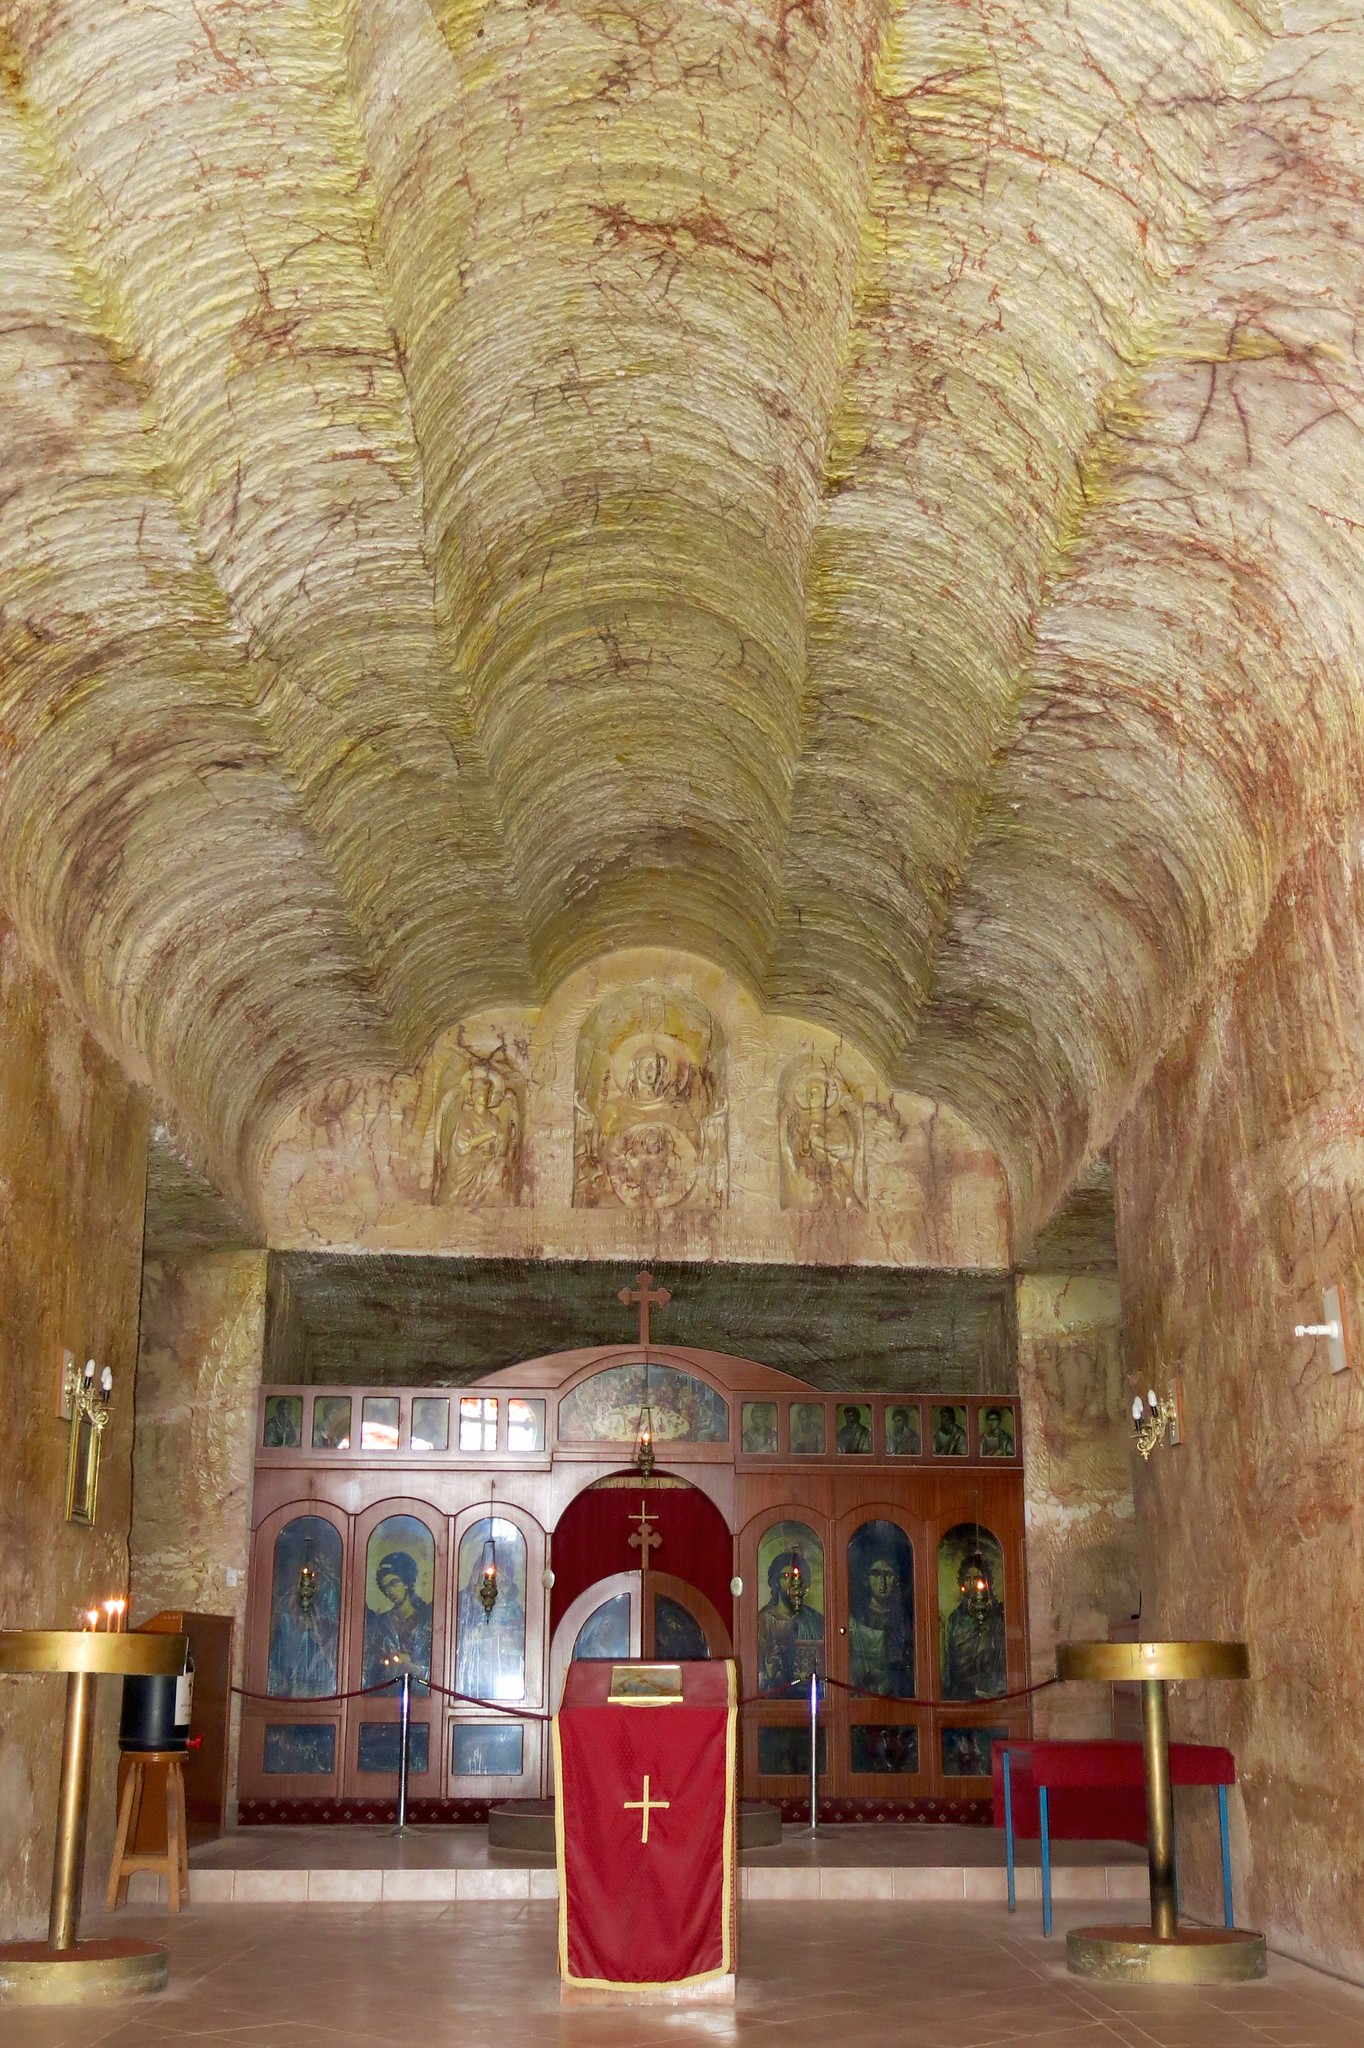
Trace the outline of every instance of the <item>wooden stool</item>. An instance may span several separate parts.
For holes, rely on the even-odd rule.
[[[179,1913],[182,1895],[188,1896],[189,1875],[182,1751],[133,1753],[122,1795],[105,1907],[111,1911],[126,1901],[129,1877],[135,1871],[148,1870],[167,1875],[169,1912]],[[130,1853],[129,1844],[136,1841],[144,1789],[145,1767],[151,1763],[166,1766],[166,1849],[164,1853]]]

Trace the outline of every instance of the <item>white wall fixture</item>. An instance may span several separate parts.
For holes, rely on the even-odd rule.
[[[1333,1284],[1323,1291],[1324,1320],[1318,1324],[1300,1324],[1293,1327],[1296,1338],[1325,1338],[1332,1375],[1349,1370],[1352,1363],[1348,1319],[1339,1287]]]

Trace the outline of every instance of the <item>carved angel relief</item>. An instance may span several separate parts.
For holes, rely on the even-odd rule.
[[[782,1208],[815,1211],[867,1209],[865,1108],[861,1093],[833,1065],[812,1054],[791,1062],[782,1073],[779,1089],[780,1200]]]
[[[522,1193],[522,1148],[524,1121],[524,1077],[502,1041],[484,1053],[473,1049],[461,1037],[437,1075],[429,1124],[431,1155],[430,1199],[433,1205],[478,1208],[516,1206]]]
[[[579,1038],[575,1071],[574,1206],[660,1211],[678,1208],[711,1209],[723,1206],[727,1195],[728,1125],[724,1036],[703,1002],[681,991],[649,985],[623,990],[603,1000],[584,1022]]]

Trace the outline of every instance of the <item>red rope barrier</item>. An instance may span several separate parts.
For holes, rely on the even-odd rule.
[[[953,1700],[909,1698],[867,1690],[830,1676],[821,1676],[820,1684],[834,1687],[863,1700],[928,1709],[962,1709],[986,1707],[1025,1697],[1049,1688],[1061,1682],[1055,1677],[996,1695],[981,1696],[968,1700]],[[762,1703],[770,1705],[780,1703],[794,1704],[808,1702],[808,1680],[791,1682],[801,1690],[783,1693],[762,1692],[746,1696],[737,1703],[742,1707]]]
[[[448,1698],[467,1703],[485,1710],[497,1712],[513,1717],[547,1723],[552,1722],[553,1714],[527,1708],[519,1708],[501,1703],[484,1700],[438,1684],[432,1681],[431,1690]]]
[[[240,1697],[283,1707],[336,1703],[386,1692],[396,1699],[400,1694],[401,1679],[386,1679],[375,1684],[353,1690],[322,1695],[285,1696],[256,1692],[233,1684],[229,1689]],[[532,1709],[511,1707],[501,1703],[484,1700],[441,1685],[434,1681],[413,1679],[414,1697],[418,1685],[423,1686],[432,1692],[488,1710],[519,1718],[545,1722],[552,1720],[552,1715]]]
[[[245,1699],[260,1701],[279,1706],[312,1705],[341,1702],[399,1688],[400,1680],[387,1679],[375,1684],[353,1690],[322,1695],[295,1696],[256,1692],[237,1685],[231,1685],[228,1690]]]
[[[832,1686],[865,1701],[934,1710],[984,1708],[1027,1697],[1056,1685],[1060,1680],[1052,1678],[999,1694],[954,1701],[910,1698],[871,1691],[827,1675],[820,1677],[821,1686]],[[254,1692],[234,1684],[229,1689],[240,1697],[279,1706],[328,1704],[388,1692],[396,1698],[400,1680],[389,1679],[370,1686],[344,1692],[300,1698]],[[525,1720],[548,1723],[554,1718],[550,1713],[482,1699],[432,1681],[414,1681],[426,1685],[430,1692],[486,1710]],[[792,1681],[802,1689],[790,1692],[760,1692],[742,1697],[736,1704],[741,1708],[759,1704],[796,1704],[808,1701],[808,1681]]]

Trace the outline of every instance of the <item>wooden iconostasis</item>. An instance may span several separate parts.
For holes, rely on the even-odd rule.
[[[1017,1398],[825,1393],[770,1367],[712,1352],[651,1347],[616,1346],[543,1357],[461,1389],[266,1386],[259,1404],[246,1687],[239,1789],[243,1820],[372,1818],[396,1790],[398,1707],[391,1676],[406,1670],[412,1683],[411,1810],[417,1819],[483,1818],[489,1801],[550,1792],[547,1724],[573,1656],[736,1657],[741,1681],[743,1792],[803,1813],[808,1793],[811,1674],[820,1676],[820,1795],[825,1817],[976,1818],[988,1796],[992,1743],[1028,1732],[1028,1700],[990,1701],[1028,1684],[1020,1422]],[[655,1468],[643,1478],[636,1452],[643,1416],[652,1426]]]

